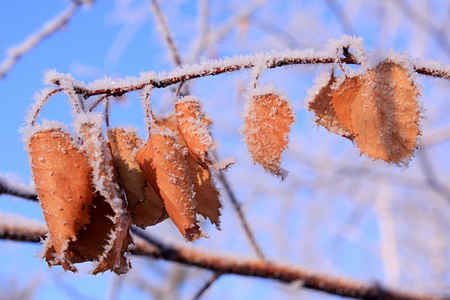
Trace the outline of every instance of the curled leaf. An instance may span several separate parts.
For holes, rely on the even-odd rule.
[[[181,233],[187,240],[192,241],[201,237],[202,235],[200,228],[197,223],[194,187],[190,179],[188,166],[185,158],[185,154],[174,133],[167,128],[161,127],[155,124],[153,129],[150,133],[148,141],[136,154],[136,159],[147,180],[154,189],[157,195],[163,200],[166,211]]]
[[[167,218],[162,199],[157,195],[153,189],[147,182],[144,175],[134,157],[135,151],[143,145],[143,142],[135,131],[127,130],[123,128],[113,128],[108,131],[109,142],[111,149],[117,168],[120,179],[124,187],[128,202],[128,205],[133,223],[144,229],[148,226],[154,225],[162,221]]]
[[[275,175],[284,176],[281,166],[281,154],[287,146],[288,140],[288,136],[291,126],[294,121],[294,114],[287,100],[274,93],[266,93],[268,94],[255,95],[250,99],[247,105],[244,128],[244,132],[248,150],[252,156],[254,162],[263,166],[265,170],[270,172]]]
[[[73,263],[89,261],[95,261],[95,273],[111,270],[119,274],[126,272],[130,266],[123,254],[131,240],[127,226],[123,233],[117,233],[113,220],[117,216],[111,205],[105,201],[104,197],[94,190],[92,179],[92,168],[88,156],[77,147],[74,140],[70,134],[58,128],[47,128],[47,129],[35,132],[28,141],[28,146],[32,171],[40,202],[49,231],[49,235],[45,244],[44,256],[50,265],[61,264],[65,270],[77,271]]]
[[[201,110],[200,102],[197,97],[191,96],[182,97],[175,105],[176,119],[178,129],[189,150],[199,161],[203,162],[207,155],[207,151],[211,149],[214,145],[213,139],[210,134],[208,127],[212,122],[206,118]]]
[[[347,78],[336,91],[332,91],[332,104],[338,120],[353,134],[362,154],[366,154],[373,159],[381,159],[389,163],[401,164],[409,161],[417,147],[417,137],[420,133],[419,126],[419,121],[421,117],[418,105],[419,89],[412,79],[407,69],[394,62],[382,62],[376,68],[369,70],[360,76]]]
[[[321,88],[307,106],[308,111],[313,111],[315,116],[314,120],[318,126],[324,126],[328,131],[342,136],[348,138],[353,141],[354,137],[352,133],[339,121],[334,110],[332,103],[332,91],[331,86],[335,84],[336,80],[333,74],[332,74],[327,84]]]

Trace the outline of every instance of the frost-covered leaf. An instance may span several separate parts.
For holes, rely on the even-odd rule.
[[[249,151],[253,158],[254,162],[263,166],[265,170],[270,172],[275,175],[284,176],[281,166],[281,154],[287,146],[288,140],[288,136],[291,126],[294,121],[294,114],[290,105],[287,99],[275,93],[254,95],[250,98],[246,108],[244,131],[246,143]]]
[[[82,142],[80,148],[86,155],[92,168],[92,182],[95,189],[106,203],[105,207],[109,206],[113,213],[107,217],[112,221],[112,226],[109,227],[108,238],[108,243],[104,248],[104,252],[101,258],[94,264],[95,268],[92,273],[103,272],[112,268],[117,273],[124,273],[128,271],[130,265],[124,254],[131,240],[130,231],[131,223],[131,219],[126,202],[124,197],[124,193],[119,183],[117,172],[115,168],[110,148],[103,135],[102,128],[102,116],[98,114],[87,113],[77,115],[74,124],[74,128]]]
[[[339,121],[332,105],[332,91],[331,86],[336,82],[335,78],[332,73],[327,83],[323,87],[323,82],[319,82],[317,88],[319,89],[311,100],[307,105],[308,111],[313,112],[315,116],[314,119],[317,125],[325,127],[328,131],[342,136],[354,140],[354,137],[346,127],[341,123]],[[315,87],[313,90],[317,89]]]
[[[221,206],[220,198],[220,194],[217,189],[211,174],[210,163],[207,159],[205,162],[199,160],[192,152],[188,151],[185,155],[185,159],[187,163],[189,171],[189,176],[194,187],[196,205],[196,212],[206,218],[209,218],[211,222],[219,228],[220,224],[220,210]],[[178,129],[175,118],[173,116],[168,118],[156,121],[158,124],[171,130],[176,135],[178,143],[184,148],[188,147],[182,135]]]
[[[109,203],[105,201],[104,197],[94,190],[94,185],[92,181],[92,168],[88,156],[77,147],[72,136],[59,128],[48,128],[36,132],[28,139],[28,147],[33,175],[39,199],[49,231],[49,236],[46,241],[43,255],[50,265],[61,264],[65,270],[76,271],[74,263],[89,261],[95,261],[96,268],[93,274],[109,270],[120,274],[128,270],[129,264],[123,254],[131,240],[127,227],[122,234],[116,234],[114,230],[116,226],[112,221],[118,216]],[[110,250],[113,255],[106,253]],[[116,243],[116,239],[121,241]]]
[[[200,103],[197,97],[191,96],[182,97],[175,105],[176,119],[178,129],[189,150],[199,161],[203,162],[207,155],[207,151],[213,147],[214,143],[209,131],[208,127],[211,123],[203,114]]]
[[[144,143],[138,135],[136,131],[128,130],[121,127],[108,130],[108,136],[111,149],[117,168],[120,179],[124,187],[133,224],[144,229],[148,226],[151,226],[163,221],[167,217],[162,200],[155,192],[152,187],[148,185],[144,175],[134,157],[135,151],[143,145]]]
[[[362,154],[366,154],[373,159],[381,159],[389,163],[402,164],[408,162],[417,146],[417,137],[420,133],[419,126],[421,116],[418,104],[419,89],[412,79],[410,74],[406,68],[394,62],[382,62],[376,68],[368,70],[361,76],[346,78],[337,90],[332,92],[332,104],[339,122],[351,132],[355,139]]]
[[[197,223],[196,208],[194,186],[189,177],[189,171],[182,146],[178,143],[176,135],[170,129],[154,124],[149,136],[147,143],[137,152],[136,159],[147,180],[154,189],[156,193],[163,201],[166,211],[179,230],[186,239],[190,241],[196,240],[202,236],[201,230]]]

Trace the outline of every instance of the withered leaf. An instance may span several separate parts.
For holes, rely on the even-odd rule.
[[[144,143],[135,131],[126,131],[122,128],[113,128],[108,131],[109,142],[111,149],[117,168],[120,179],[124,187],[128,202],[128,206],[130,211],[133,223],[144,230],[147,226],[151,226],[163,221],[167,215],[165,211],[162,199],[157,195],[153,189],[147,182],[144,175],[134,157],[134,151],[141,147]]]
[[[420,133],[419,126],[419,121],[421,117],[418,105],[419,90],[406,69],[398,64],[391,62],[382,62],[376,68],[369,70],[359,77],[347,78],[336,91],[332,92],[332,105],[338,119],[354,136],[361,153],[365,154],[374,159],[381,159],[389,163],[402,164],[408,162],[417,146],[417,137]]]
[[[288,140],[288,136],[291,126],[294,121],[294,115],[287,100],[273,93],[268,94],[253,96],[246,112],[246,118],[244,126],[244,132],[248,150],[252,156],[254,162],[263,166],[265,170],[270,172],[276,175],[283,176],[281,165],[281,154],[287,146]]]
[[[77,148],[71,135],[59,129],[48,129],[44,131],[38,131],[30,138],[28,146],[33,176],[36,186],[39,199],[49,231],[44,256],[50,265],[61,264],[65,270],[77,271],[73,263],[88,261],[96,261],[96,269],[94,273],[110,270],[120,274],[128,271],[129,265],[123,254],[131,240],[128,231],[120,236],[121,243],[113,243],[118,249],[113,256],[105,254],[105,249],[109,248],[111,234],[113,226],[110,217],[114,217],[114,212],[111,207],[99,194],[95,192],[91,181],[92,169],[87,156]]]
[[[181,146],[177,141],[175,134],[166,128],[155,125],[150,133],[148,141],[136,154],[136,159],[147,180],[154,189],[157,195],[163,200],[166,211],[181,233],[187,240],[192,241],[201,237],[202,235],[200,228],[197,223],[196,210],[196,206],[194,198],[194,186],[190,179],[188,166]]]
[[[331,86],[337,81],[332,73],[329,81],[326,85],[321,88],[312,101],[308,103],[308,111],[313,111],[315,115],[315,121],[317,125],[324,126],[328,131],[342,136],[351,139],[349,140],[354,140],[353,134],[346,128],[344,124],[340,123],[337,117],[332,104],[332,91]]]
[[[214,143],[207,125],[211,124],[210,120],[206,119],[201,109],[200,104],[193,96],[189,96],[188,100],[180,101],[175,104],[176,120],[178,129],[189,150],[199,161],[203,162],[207,155],[207,151],[210,150]]]

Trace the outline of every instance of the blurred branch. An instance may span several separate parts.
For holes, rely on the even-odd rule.
[[[207,282],[205,282],[205,283],[195,295],[192,299],[193,300],[197,300],[201,298],[201,297],[208,289],[222,274],[218,272],[215,272]]]
[[[173,62],[178,66],[182,66],[182,61],[178,50],[176,46],[169,28],[165,17],[161,10],[157,0],[150,0],[151,6],[155,16],[158,25],[157,27],[160,31],[172,57]]]
[[[223,172],[217,172],[217,177],[222,184],[224,188],[227,193],[231,203],[238,216],[238,218],[243,228],[247,238],[249,241],[254,251],[261,261],[265,261],[267,260],[261,248],[256,241],[256,239],[253,234],[248,223],[245,215],[229,183],[226,176]]]
[[[8,54],[6,58],[0,66],[0,79],[4,78],[8,72],[20,58],[35,47],[35,46],[54,33],[59,30],[62,30],[67,24],[75,13],[81,6],[83,3],[80,1],[72,1],[72,5],[70,7],[43,26],[40,30],[31,36],[26,39],[21,43],[13,47],[8,50]]]
[[[339,5],[336,0],[325,0],[326,3],[336,16],[340,23],[342,27],[344,32],[347,34],[353,34],[353,29],[349,20],[346,14],[342,8]]]
[[[23,184],[7,178],[1,175],[0,176],[0,196],[4,194],[5,195],[9,195],[29,200],[34,201],[38,201],[38,199],[34,187],[30,187]]]
[[[420,300],[442,300],[450,298],[428,295],[421,295],[408,292],[388,289],[377,285],[370,285],[350,279],[325,275],[298,267],[277,263],[273,263],[239,257],[232,257],[207,250],[199,250],[192,247],[168,245],[138,230],[133,232],[140,238],[135,238],[135,245],[129,249],[131,254],[157,259],[162,259],[226,274],[231,274],[270,279],[285,283],[302,282],[302,287],[335,295],[359,299]],[[48,233],[45,225],[32,227],[19,223],[6,227],[0,222],[0,239],[6,239],[18,241],[39,242],[41,237]]]

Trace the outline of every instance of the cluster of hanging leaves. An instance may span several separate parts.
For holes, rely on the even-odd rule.
[[[204,115],[198,97],[186,96],[175,102],[173,116],[157,119],[151,111],[150,102],[146,107],[149,136],[146,142],[135,131],[121,127],[107,128],[108,142],[103,135],[101,115],[91,113],[79,113],[75,120],[76,138],[60,126],[42,126],[35,129],[27,141],[33,175],[39,198],[49,230],[43,255],[49,265],[61,265],[66,270],[76,271],[74,263],[94,261],[94,274],[108,270],[121,274],[128,271],[130,264],[125,255],[127,248],[132,242],[130,231],[132,224],[144,229],[168,219],[172,220],[186,240],[193,241],[205,235],[199,225],[197,217],[201,215],[220,229],[220,196],[213,181],[211,169],[221,170],[226,167],[212,159],[211,151],[215,146],[210,130],[211,121]],[[400,165],[408,162],[416,149],[421,115],[418,103],[419,89],[411,77],[410,71],[402,63],[386,60],[352,77],[345,72],[336,77],[331,71],[326,80],[318,83],[307,107],[314,115],[317,124],[356,143],[361,153],[373,158]],[[248,94],[243,131],[248,150],[255,164],[259,164],[267,171],[283,178],[285,173],[281,166],[281,156],[288,144],[288,135],[294,120],[294,112],[288,99],[270,86],[264,86],[257,89],[256,84]]]
[[[197,214],[204,216],[219,228],[221,203],[210,170],[216,164],[211,160],[209,151],[214,144],[210,132],[211,121],[205,117],[196,98],[191,96],[188,100],[178,102],[175,107],[176,114],[170,118],[154,120],[150,129],[148,142],[144,142],[135,131],[120,127],[107,129],[108,141],[103,137],[100,114],[82,113],[75,125],[76,138],[58,125],[38,127],[27,141],[34,180],[49,232],[44,244],[43,256],[50,266],[61,265],[66,270],[77,271],[73,264],[88,261],[94,261],[93,274],[110,270],[118,274],[126,273],[131,266],[125,255],[128,245],[132,243],[130,232],[132,223],[141,228],[157,224],[170,217],[186,240],[192,241],[204,235],[198,223]]]
[[[408,163],[417,147],[417,138],[420,134],[419,123],[421,116],[420,110],[418,105],[419,89],[413,80],[408,69],[398,63],[391,61],[383,61],[374,68],[366,70],[362,75],[352,77],[342,74],[341,78],[337,78],[331,73],[327,84],[321,87],[313,99],[308,104],[308,109],[315,113],[317,124],[325,127],[329,131],[355,141],[361,153],[367,155],[373,159],[379,159],[389,163],[400,165]]]

